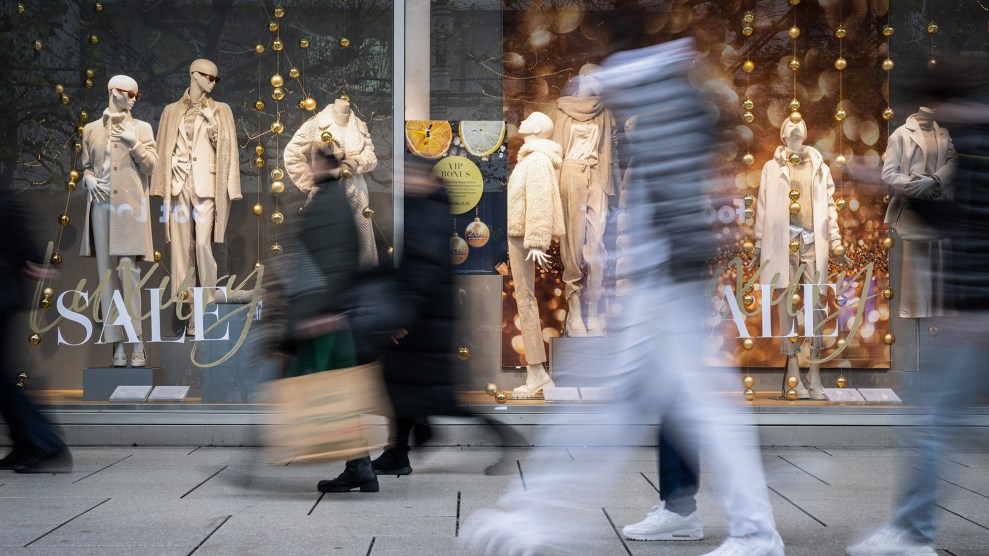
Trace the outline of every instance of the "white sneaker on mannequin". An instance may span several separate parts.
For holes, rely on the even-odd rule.
[[[132,354],[131,361],[131,367],[145,367],[147,360],[145,348],[143,342],[139,342],[135,347]]]
[[[531,397],[533,396],[545,387],[555,387],[555,383],[547,373],[543,363],[527,366],[527,379],[525,384],[514,389],[512,393],[514,398]]]
[[[112,359],[112,367],[127,367],[127,356],[125,351],[125,347],[123,342],[115,342],[115,350]]]

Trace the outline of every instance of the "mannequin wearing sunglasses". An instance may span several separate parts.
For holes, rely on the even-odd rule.
[[[223,243],[231,202],[242,198],[240,180],[239,159],[234,118],[228,105],[214,100],[210,95],[219,78],[217,66],[209,60],[197,59],[189,67],[190,86],[180,100],[165,107],[159,124],[157,137],[161,159],[152,180],[152,194],[163,198],[166,217],[166,239],[170,244],[170,260],[173,295],[186,297],[197,284],[204,287],[216,285],[217,265],[211,243]],[[190,320],[187,334],[202,339]]]
[[[158,159],[153,131],[150,125],[131,116],[131,110],[138,98],[138,84],[130,77],[119,75],[109,79],[108,88],[109,103],[101,119],[91,122],[84,127],[81,155],[84,187],[87,191],[87,207],[80,255],[88,257],[95,256],[100,277],[109,276],[109,281],[100,294],[101,315],[105,319],[100,341],[115,344],[112,365],[116,367],[127,367],[126,342],[134,345],[130,363],[132,367],[145,367],[146,354],[142,340],[140,282],[140,271],[136,263],[140,259],[151,260],[153,256],[149,195],[150,178]]]

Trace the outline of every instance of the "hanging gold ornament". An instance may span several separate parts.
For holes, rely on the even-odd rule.
[[[255,158],[254,162],[257,168],[262,168],[265,166],[265,160],[264,158],[259,156]]]
[[[84,123],[88,121],[89,119],[89,115],[87,111],[83,110],[79,113],[78,119],[80,123]]]
[[[259,217],[263,215],[264,211],[263,205],[260,203],[256,203],[252,208],[252,212],[254,215]]]
[[[271,170],[270,175],[273,180],[280,180],[285,176],[283,171],[280,167],[276,167]]]
[[[341,179],[346,180],[350,179],[353,175],[353,173],[349,168],[345,167],[341,170],[340,177]]]
[[[254,264],[254,268],[257,269],[261,268],[264,266],[262,262],[260,260],[256,260],[256,261]]]
[[[333,136],[331,132],[329,131],[323,131],[320,136],[322,142],[324,143],[328,143],[332,141],[333,140]]]
[[[263,145],[259,143],[255,146],[255,151],[256,155],[261,156],[265,154],[265,149]]]
[[[834,65],[835,69],[839,71],[843,71],[847,67],[847,63],[846,59],[842,57],[839,57],[835,60]]]
[[[88,78],[84,80],[84,85],[83,83],[85,89],[93,89],[95,85],[95,83],[93,79]]]
[[[895,115],[893,110],[891,108],[887,107],[882,113],[882,118],[887,121],[892,119]]]
[[[494,383],[488,383],[485,389],[485,393],[490,396],[494,396],[498,391],[498,386]]]
[[[80,174],[78,170],[74,169],[73,169],[68,172],[68,180],[71,181],[76,181],[80,178]]]
[[[279,211],[272,212],[271,219],[272,223],[279,225],[284,222],[284,217],[283,213]]]
[[[272,43],[272,49],[276,51],[276,52],[281,51],[282,51],[284,47],[284,43],[279,39],[275,39]]]
[[[742,251],[747,254],[751,254],[754,253],[755,247],[754,243],[747,240],[742,243]]]
[[[750,350],[754,348],[755,344],[754,340],[751,338],[746,338],[742,340],[742,345],[743,349],[748,350]]]
[[[799,384],[799,377],[792,375],[786,377],[785,383],[788,388],[796,388]]]
[[[77,152],[81,152],[82,150],[82,143],[77,141],[73,143],[73,150]]]
[[[155,262],[159,262],[162,260],[163,256],[162,252],[159,250],[154,250],[153,253],[153,259]]]
[[[793,71],[797,71],[800,67],[800,61],[795,57],[793,58],[792,58],[788,64],[788,67]]]
[[[798,392],[793,388],[789,388],[786,393],[785,396],[788,401],[796,401],[798,398]]]
[[[894,67],[894,63],[891,59],[887,57],[888,58],[884,59],[881,65],[882,69],[887,72],[891,71]]]
[[[847,159],[845,155],[841,154],[835,158],[835,162],[840,166],[845,166],[847,163]]]
[[[750,23],[754,22],[755,16],[753,11],[749,10],[748,10],[744,13],[742,18],[744,22],[749,23]]]
[[[834,116],[837,121],[842,121],[846,119],[847,115],[846,111],[842,108],[838,108],[836,111]]]
[[[799,200],[800,196],[800,192],[796,189],[793,189],[789,191],[788,197],[791,201],[795,201]]]
[[[755,302],[755,296],[751,294],[744,294],[742,299],[743,301],[743,305],[747,307],[751,307]]]
[[[793,293],[791,297],[791,302],[794,307],[799,306],[802,302],[802,298],[801,294],[797,293]],[[791,336],[791,342],[796,342],[796,336]]]
[[[838,211],[842,211],[846,208],[847,204],[846,200],[842,198],[840,198],[835,201],[835,206]]]
[[[799,4],[800,2],[800,0],[789,0],[789,4],[792,6],[795,6]]]
[[[22,3],[18,3],[17,8],[17,13],[19,14],[23,14],[26,12],[26,8],[25,4]]]
[[[894,344],[896,340],[895,335],[891,333],[886,333],[883,338],[883,341],[886,345],[890,345]]]
[[[31,346],[38,346],[41,342],[41,337],[40,335],[36,333],[32,333],[29,337],[28,341]]]
[[[44,47],[44,46],[41,40],[35,40],[33,44],[33,47],[35,51],[40,52]]]
[[[279,29],[279,25],[277,22],[274,21],[270,22],[268,28],[270,32],[277,32]]]
[[[284,97],[284,91],[280,88],[275,87],[277,88],[274,88],[271,95],[274,100],[277,101],[281,101]]]
[[[60,254],[56,253],[51,256],[51,257],[50,261],[52,265],[56,266],[60,265],[62,261],[62,257]]]
[[[844,256],[847,252],[847,251],[846,247],[842,244],[838,244],[838,245],[834,247],[833,252],[835,256],[840,257]]]
[[[39,302],[39,307],[44,310],[45,310],[50,308],[52,303],[50,298],[42,298]]]
[[[270,250],[273,254],[277,255],[281,254],[283,251],[282,247],[278,242],[274,243],[270,246]]]
[[[754,156],[750,153],[746,153],[742,158],[743,163],[747,164],[745,165],[750,165],[754,164],[755,160]]]
[[[490,233],[488,226],[479,219],[477,216],[474,221],[469,224],[465,230],[464,236],[467,242],[471,247],[478,248],[482,247],[489,241]]]
[[[88,41],[91,45],[95,45],[94,46],[99,44],[99,38],[98,36],[94,34],[90,34],[89,36],[88,34]]]
[[[277,120],[271,124],[271,131],[276,134],[281,134],[284,130],[284,125],[279,121],[281,120]]]
[[[72,192],[70,191],[75,191],[77,187],[77,182],[69,180],[66,184],[66,190]]]
[[[791,152],[788,156],[788,162],[793,165],[800,164],[802,160],[802,156],[796,152]]]
[[[394,253],[394,248],[391,246],[390,245],[387,249],[387,254],[391,255],[392,254]]]
[[[254,106],[257,111],[263,111],[265,108],[265,104],[263,100],[264,99],[259,98],[255,100]]]
[[[304,38],[300,39],[298,44],[301,49],[308,49],[310,46],[310,42],[308,39]]]
[[[746,207],[743,211],[744,217],[747,220],[752,218],[754,214],[754,210],[750,207]]]
[[[751,98],[746,98],[742,103],[742,107],[746,110],[753,110],[755,105],[754,102]]]
[[[928,61],[927,65],[928,69],[932,69],[936,67],[937,63],[937,62],[936,58],[932,57]]]
[[[281,6],[277,6],[274,10],[274,16],[277,18],[281,18],[285,15],[285,11],[283,7]]]
[[[843,25],[839,25],[835,30],[835,34],[836,38],[840,39],[844,39],[848,33]]]
[[[843,374],[836,378],[836,386],[839,388],[843,388],[847,387],[848,384],[848,380]]]
[[[64,85],[60,83],[58,83],[54,85],[54,89],[56,93],[60,95],[64,93]]]
[[[58,219],[58,223],[62,226],[67,226],[70,222],[70,217],[66,214],[62,213],[64,214],[59,215]]]
[[[91,79],[95,77],[95,70],[91,69],[86,69],[84,73],[85,77]]]
[[[799,203],[797,202],[792,202],[789,206],[789,210],[791,214],[795,215],[800,213],[801,207]]]
[[[362,210],[362,214],[364,218],[368,219],[372,219],[374,217],[375,213],[374,209],[372,207],[368,206]]]
[[[317,103],[312,97],[308,97],[303,100],[303,105],[305,110],[312,111],[316,109]]]
[[[504,392],[500,391],[496,392],[495,396],[494,396],[497,403],[502,404],[506,403],[507,399],[507,395]]]
[[[751,73],[755,68],[755,64],[751,60],[747,60],[743,63],[742,68],[742,70],[747,73]]]
[[[450,240],[450,252],[451,260],[453,265],[459,265],[466,261],[469,252],[469,248],[466,241],[454,232]]]
[[[743,378],[742,384],[744,388],[753,388],[755,382],[753,377],[750,375],[745,375]]]
[[[270,186],[271,192],[275,194],[281,194],[285,189],[283,181],[273,181]]]
[[[746,194],[743,198],[743,202],[744,206],[751,206],[753,205],[755,201],[755,197],[751,194]]]
[[[270,82],[273,87],[278,88],[282,87],[284,84],[284,80],[281,75],[276,73],[270,78]]]
[[[748,123],[752,123],[753,122],[755,118],[753,113],[749,111],[745,111],[743,114],[742,118],[744,122]]]
[[[935,34],[939,32],[939,27],[937,23],[933,21],[931,21],[927,26],[926,30],[928,34]]]
[[[890,288],[884,288],[881,293],[882,297],[886,300],[890,300],[894,298],[896,296],[895,295],[894,291]]]
[[[67,105],[71,103],[71,100],[69,96],[63,94],[63,95],[60,96],[60,103],[63,105]]]
[[[49,287],[45,287],[42,291],[42,296],[45,298],[51,298],[53,297],[55,293],[53,288]]]
[[[883,36],[888,37],[892,36],[894,32],[894,28],[888,24],[883,27],[882,32]]]
[[[744,23],[741,29],[741,32],[743,36],[748,37],[752,35],[754,31],[754,29],[750,24],[746,23]]]
[[[802,121],[802,116],[800,112],[795,111],[790,113],[789,119],[791,123],[798,124]]]
[[[84,126],[80,125],[77,125],[75,129],[76,136],[77,135],[81,137],[83,135],[84,131]]]
[[[756,398],[754,390],[750,388],[746,388],[743,393],[746,400],[748,401],[752,401]]]
[[[306,99],[299,99],[297,105],[299,109],[304,111],[305,109],[304,100]]]
[[[798,26],[794,25],[789,28],[788,33],[788,34],[790,38],[795,40],[796,39],[800,36],[800,30]]]
[[[292,66],[289,71],[289,76],[292,78],[297,78],[299,77],[301,73],[299,69],[299,68]]]
[[[102,2],[95,2],[94,6],[93,7],[95,12],[98,13],[102,13],[104,8]]]
[[[800,247],[800,242],[798,239],[794,239],[789,242],[789,247],[790,251],[795,253],[795,252],[799,251]]]
[[[884,249],[888,250],[892,249],[895,245],[895,238],[888,236],[882,240],[882,245]]]
[[[839,338],[836,343],[836,348],[841,348],[845,346],[846,342],[845,338]]]
[[[790,100],[789,107],[791,111],[791,112],[798,111],[800,107],[800,103],[798,99],[794,98]]]
[[[463,361],[468,361],[471,357],[471,350],[466,346],[459,346],[457,350],[457,356],[458,360]]]
[[[339,39],[339,44],[342,48],[346,48],[350,46],[351,42],[349,38],[344,36]]]
[[[255,52],[260,55],[264,53],[265,51],[265,47],[262,43],[257,43],[255,46]]]

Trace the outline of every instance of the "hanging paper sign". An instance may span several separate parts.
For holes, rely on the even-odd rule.
[[[463,214],[474,208],[480,200],[483,192],[484,181],[478,166],[468,158],[460,156],[449,156],[438,162],[433,169],[433,174],[439,178],[445,185],[450,201],[450,214]]]

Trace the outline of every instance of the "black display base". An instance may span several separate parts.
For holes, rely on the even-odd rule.
[[[83,368],[83,401],[107,401],[118,386],[153,386],[156,369],[148,367],[102,367],[98,368]]]

